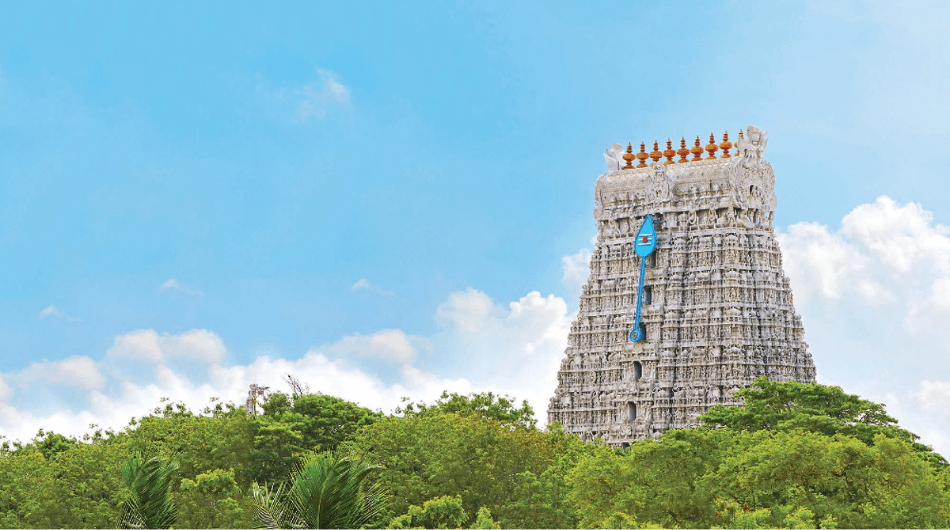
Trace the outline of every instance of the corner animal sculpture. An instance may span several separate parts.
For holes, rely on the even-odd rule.
[[[640,324],[644,290],[644,280],[645,274],[646,258],[652,254],[656,248],[657,244],[657,237],[652,217],[649,213],[644,220],[637,234],[636,239],[635,254],[640,257],[640,269],[636,309],[634,325],[632,329],[629,333],[629,338],[630,342],[637,342],[643,340],[644,333],[641,329]]]

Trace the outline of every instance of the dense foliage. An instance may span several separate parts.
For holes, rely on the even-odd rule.
[[[373,527],[382,521],[384,494],[371,475],[375,468],[357,460],[336,457],[331,451],[309,456],[291,477],[291,485],[285,493],[281,483],[274,491],[256,486],[253,491],[260,523],[267,528],[362,528]]]
[[[248,417],[242,407],[214,402],[200,414],[169,401],[119,432],[97,430],[81,439],[41,431],[30,443],[0,445],[0,528],[62,527],[171,526],[182,528],[319,527],[332,526],[470,528],[682,527],[758,528],[950,527],[950,465],[887,415],[883,407],[832,387],[814,384],[775,383],[762,379],[743,391],[744,407],[713,407],[702,419],[706,427],[668,432],[658,440],[639,441],[622,451],[567,435],[555,424],[538,430],[531,407],[505,396],[444,394],[435,403],[408,403],[389,416],[340,399],[301,391],[271,394],[261,406],[263,414]]]
[[[122,473],[125,483],[129,490],[129,496],[125,503],[124,512],[120,524],[122,528],[169,529],[177,522],[177,510],[171,498],[170,488],[177,465],[155,458],[143,463],[140,458],[134,456],[129,458],[122,468]]]

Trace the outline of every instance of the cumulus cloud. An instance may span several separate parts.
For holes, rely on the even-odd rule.
[[[572,293],[580,293],[582,287],[586,282],[589,276],[590,268],[590,260],[592,256],[591,250],[587,249],[582,249],[574,254],[562,257],[562,284]]]
[[[881,196],[873,203],[858,206],[842,220],[842,233],[865,248],[883,264],[901,273],[923,269],[945,275],[950,273],[950,227],[935,223],[932,213],[923,209],[921,205],[911,202],[901,206],[887,196]]]
[[[206,383],[196,384],[185,374],[160,365],[150,383],[136,384],[119,376],[115,392],[107,393],[94,389],[88,393],[88,407],[80,410],[65,410],[46,415],[35,413],[27,406],[16,407],[0,400],[0,430],[11,439],[27,440],[41,428],[71,435],[81,435],[93,423],[105,428],[121,429],[130,418],[145,415],[164,397],[183,402],[194,409],[201,409],[214,397],[243,404],[250,384],[255,383],[276,387],[288,372],[323,393],[341,397],[374,409],[390,409],[399,404],[402,396],[433,400],[444,390],[466,393],[473,389],[465,378],[444,378],[421,371],[408,365],[403,368],[403,381],[389,385],[383,383],[376,375],[347,367],[344,361],[332,361],[314,348],[297,360],[275,359],[265,355],[246,365],[225,366],[216,364],[211,366],[211,376]]]
[[[39,313],[39,318],[43,319],[50,317],[57,318],[69,321],[78,322],[82,322],[82,318],[71,316],[59,309],[54,305],[50,305],[45,308]]]
[[[71,386],[89,390],[100,389],[105,381],[94,361],[88,357],[80,356],[75,356],[56,362],[33,363],[21,372],[20,377],[30,380],[36,380],[63,386]]]
[[[786,272],[793,278],[808,277],[807,291],[813,291],[827,298],[839,298],[843,289],[847,287],[848,282],[866,268],[866,259],[856,247],[838,234],[832,234],[827,227],[814,222],[810,223],[803,222],[790,226],[787,234],[779,236],[783,252]]]
[[[130,418],[145,415],[165,397],[184,402],[195,410],[204,407],[212,396],[242,404],[252,383],[278,388],[288,372],[318,391],[351,400],[374,409],[390,410],[400,405],[402,396],[431,402],[445,390],[452,392],[495,391],[528,400],[543,423],[548,399],[555,389],[557,368],[565,347],[570,318],[565,300],[553,295],[543,296],[535,290],[508,304],[495,303],[486,293],[471,289],[450,294],[434,315],[441,330],[429,337],[411,335],[397,329],[385,329],[368,335],[352,334],[331,343],[312,348],[297,359],[282,359],[263,354],[248,364],[226,366],[226,350],[223,340],[212,331],[200,329],[178,334],[159,333],[150,329],[134,330],[114,338],[112,346],[98,362],[88,357],[76,357],[55,363],[41,363],[13,374],[0,374],[0,431],[12,439],[28,439],[40,428],[72,435],[82,435],[91,423],[110,428],[122,428]],[[36,392],[31,383],[70,384],[84,392],[81,399],[68,400],[69,410],[39,411],[31,399],[11,400],[23,391]],[[397,362],[387,383],[382,372],[357,368],[350,361],[361,356]],[[170,360],[181,357],[205,362],[207,377],[199,381],[192,366],[177,370]],[[146,373],[130,374],[129,360],[154,367]],[[17,393],[4,383],[12,378],[22,381]]]
[[[426,337],[411,336],[398,329],[385,329],[370,335],[365,335],[356,334],[347,336],[336,342],[319,349],[325,352],[343,356],[353,354],[363,357],[386,359],[402,363],[410,363],[415,359],[419,349],[430,349],[431,345]]]
[[[501,314],[488,295],[471,288],[464,292],[457,292],[449,294],[449,299],[438,307],[436,313],[437,320],[444,325],[451,325],[462,333],[476,333],[482,331],[491,323],[495,322]]]
[[[351,290],[354,291],[364,290],[380,294],[389,295],[395,294],[391,291],[384,290],[379,287],[374,285],[365,278],[361,278],[351,286]]]
[[[10,399],[13,394],[13,390],[6,383],[2,374],[0,374],[0,404]]]
[[[935,317],[944,318],[950,304],[946,295],[950,294],[950,229],[943,225],[934,223],[933,215],[914,202],[900,205],[888,197],[882,195],[873,203],[858,206],[843,218],[840,230],[833,232],[826,226],[815,223],[798,223],[790,226],[787,233],[777,235],[783,249],[784,269],[792,280],[797,299],[809,304],[813,296],[826,299],[853,298],[851,302],[878,303],[886,302],[903,317],[904,325],[911,330],[929,327]]]
[[[821,382],[836,384],[870,399],[886,403],[902,425],[921,435],[924,442],[950,455],[950,421],[945,410],[950,394],[950,369],[946,360],[950,353],[950,328],[945,324],[950,318],[950,229],[936,222],[932,214],[917,203],[900,204],[885,195],[870,203],[860,205],[844,216],[838,229],[815,223],[797,223],[777,235],[782,248],[784,270],[791,279],[797,309],[802,315],[807,339],[813,353]]]
[[[160,334],[153,330],[140,329],[115,337],[113,345],[107,352],[107,356],[111,358],[120,358],[145,361],[157,364],[165,363],[166,359],[176,357],[203,361],[209,363],[218,363],[224,360],[226,353],[226,349],[221,338],[213,332],[206,330],[192,330],[178,335]]]
[[[14,374],[0,374],[0,431],[27,438],[40,427],[79,434],[91,423],[120,427],[132,416],[145,414],[164,396],[201,408],[211,396],[242,403],[251,382],[278,388],[284,375],[290,372],[316,390],[385,410],[399,405],[401,396],[432,401],[443,390],[459,392],[492,391],[528,400],[543,424],[573,315],[563,298],[533,291],[513,302],[500,303],[484,292],[471,288],[449,294],[433,315],[439,330],[428,336],[410,335],[398,329],[347,335],[334,342],[314,347],[295,360],[261,356],[249,364],[225,366],[226,350],[222,338],[210,330],[194,330],[175,335],[142,328],[117,336],[101,362],[80,358],[38,365]],[[950,278],[947,229],[935,223],[931,214],[915,203],[899,204],[883,196],[848,213],[837,229],[814,223],[798,223],[777,236],[783,248],[784,268],[791,279],[821,382],[842,385],[845,390],[888,405],[888,411],[942,453],[950,454],[950,417],[944,404],[950,400],[949,331],[945,324],[950,313]],[[68,381],[79,382],[77,386],[87,397],[71,410],[44,414],[30,407],[22,381]],[[586,279],[584,251],[562,260],[566,285],[578,286]],[[120,360],[144,362],[154,367],[143,381],[110,364]],[[191,369],[176,369],[174,358],[203,361],[209,375],[201,382]],[[353,359],[383,359],[397,363],[388,365],[353,367]],[[373,285],[367,281],[354,284],[354,291]]]
[[[913,394],[913,395],[922,408],[927,411],[932,413],[946,416],[950,416],[950,381],[936,381],[922,380]]]
[[[193,290],[183,285],[175,279],[171,278],[165,282],[160,286],[160,290],[164,292],[167,291],[173,291],[196,296],[202,296],[203,292],[199,290]]]
[[[562,278],[561,283],[567,290],[569,296],[572,301],[578,300],[583,286],[586,282],[589,276],[590,270],[590,262],[597,240],[596,234],[590,239],[590,248],[579,249],[575,254],[561,257],[562,269]]]
[[[434,350],[444,356],[451,356],[453,367],[468,378],[476,388],[509,394],[529,402],[541,422],[545,423],[547,404],[556,386],[556,374],[567,343],[567,336],[574,314],[569,314],[566,301],[554,295],[543,296],[536,290],[505,306],[495,303],[487,294],[470,288],[463,292],[452,293],[447,301],[439,306],[436,313],[437,322],[444,328],[432,338]]]

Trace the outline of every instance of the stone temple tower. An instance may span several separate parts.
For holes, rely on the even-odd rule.
[[[718,146],[713,136],[704,148],[698,137],[690,150],[683,139],[677,152],[667,140],[667,150],[647,153],[643,143],[638,154],[615,143],[605,155],[609,170],[596,181],[594,214],[598,227],[597,245],[590,262],[590,277],[583,288],[578,313],[558,375],[558,386],[548,408],[548,422],[559,421],[567,432],[621,446],[635,439],[657,437],[666,430],[698,426],[697,417],[716,404],[738,405],[734,392],[763,374],[775,381],[814,382],[816,370],[803,338],[802,318],[795,313],[789,281],[782,269],[782,256],[771,225],[776,204],[773,168],[763,157],[767,140],[766,132],[749,126],[746,139],[740,130],[734,156],[727,134]],[[655,252],[642,259],[635,253],[638,232],[649,214],[655,228]],[[641,307],[640,332],[631,334],[638,303]],[[645,260],[642,296],[638,296],[641,260]]]

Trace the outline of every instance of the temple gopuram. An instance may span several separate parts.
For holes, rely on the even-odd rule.
[[[598,238],[565,354],[558,375],[558,386],[548,408],[548,422],[560,422],[566,431],[587,440],[599,438],[613,446],[624,446],[634,439],[657,438],[666,430],[698,426],[698,417],[715,404],[736,405],[735,392],[762,375],[774,381],[815,382],[815,366],[806,345],[800,316],[795,312],[790,284],[782,269],[782,257],[772,224],[776,204],[775,177],[771,165],[764,158],[768,135],[752,125],[731,144],[726,132],[718,145],[712,134],[704,147],[698,136],[690,149],[683,138],[677,151],[669,139],[663,152],[655,141],[651,153],[642,142],[638,153],[615,143],[604,155],[609,170],[597,179],[594,196]]]

